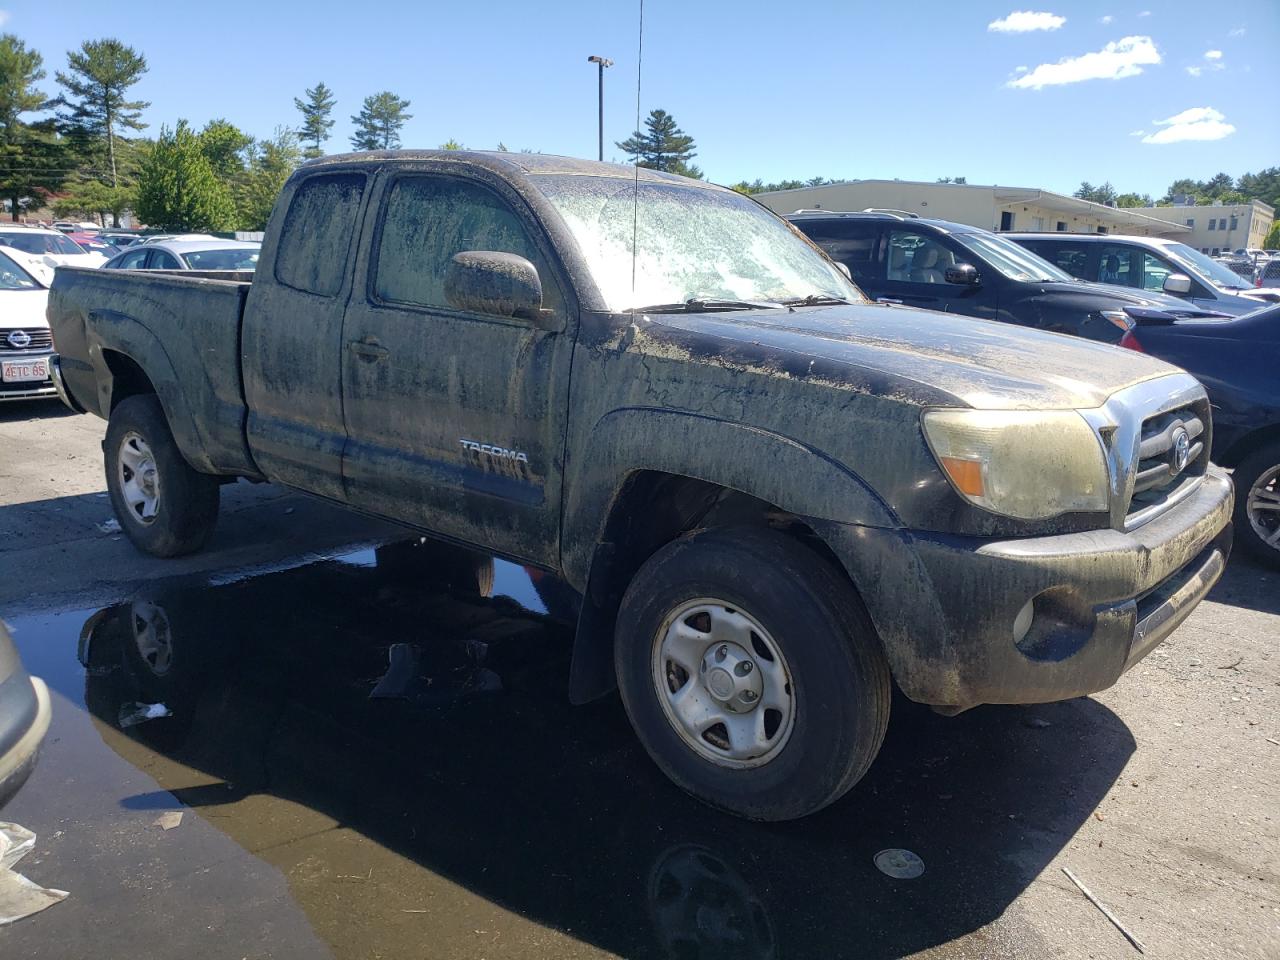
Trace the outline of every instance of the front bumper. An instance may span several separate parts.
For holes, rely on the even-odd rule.
[[[997,540],[841,526],[822,531],[857,585],[880,635],[897,682],[910,698],[956,711],[983,703],[1029,703],[1066,699],[1107,688],[1173,631],[1205,596],[1223,572],[1231,544],[1232,487],[1229,478],[1214,466],[1194,493],[1166,513],[1129,532],[1108,529],[1047,537]]]
[[[55,383],[52,377],[52,356],[38,353],[33,356],[28,354],[20,355],[3,354],[3,359],[38,359],[45,356],[49,356],[50,363],[51,377],[43,381],[13,382],[6,382],[0,379],[0,402],[12,400],[38,399],[57,395]]]

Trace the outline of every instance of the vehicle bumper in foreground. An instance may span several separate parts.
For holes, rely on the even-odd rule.
[[[956,712],[983,703],[1030,703],[1066,699],[1107,688],[1170,634],[1206,595],[1224,571],[1231,544],[1232,487],[1229,477],[1213,466],[1196,492],[1165,513],[1128,533],[1110,529],[1046,537],[996,540],[842,526],[824,531],[862,593],[899,685],[910,698]]]
[[[4,626],[0,623],[0,808],[20,789],[34,768],[39,747],[49,727],[51,716],[50,698],[46,686],[40,679],[29,676],[23,668]]]
[[[61,369],[60,358],[58,354],[52,354],[49,360],[49,365],[52,387],[61,401],[69,408],[76,413],[86,413],[85,409],[74,399],[67,387]]]

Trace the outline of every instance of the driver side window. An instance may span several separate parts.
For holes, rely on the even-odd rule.
[[[1149,291],[1161,291],[1167,277],[1172,273],[1176,272],[1170,264],[1149,253],[1143,253],[1143,289]]]

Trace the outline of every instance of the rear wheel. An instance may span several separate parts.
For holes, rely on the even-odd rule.
[[[219,502],[218,479],[195,471],[186,461],[173,438],[157,396],[148,394],[129,397],[118,404],[111,414],[105,440],[106,483],[110,499],[123,532],[138,549],[155,556],[170,557],[192,552],[203,546],[215,525]]]
[[[711,805],[757,820],[786,820],[810,814],[839,798],[866,772],[879,748],[887,726],[891,689],[888,670],[873,628],[852,586],[829,565],[796,540],[765,528],[731,528],[703,531],[663,547],[642,566],[626,592],[618,618],[615,655],[621,697],[640,740],[659,767],[682,788]]]
[[[1235,526],[1238,543],[1257,559],[1273,567],[1280,567],[1280,442],[1272,442],[1255,451],[1239,463],[1232,474],[1235,484]]]

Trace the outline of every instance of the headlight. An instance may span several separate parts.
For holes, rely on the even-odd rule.
[[[925,412],[922,422],[928,445],[955,489],[969,501],[993,512],[1021,519],[1044,519],[1070,512],[1102,512],[1108,510],[1108,476],[1100,438],[1080,414],[1074,411],[1012,411],[940,410]]]
[[[1099,310],[1101,316],[1122,330],[1127,331],[1134,326],[1134,321],[1124,310],[1110,309]]]

